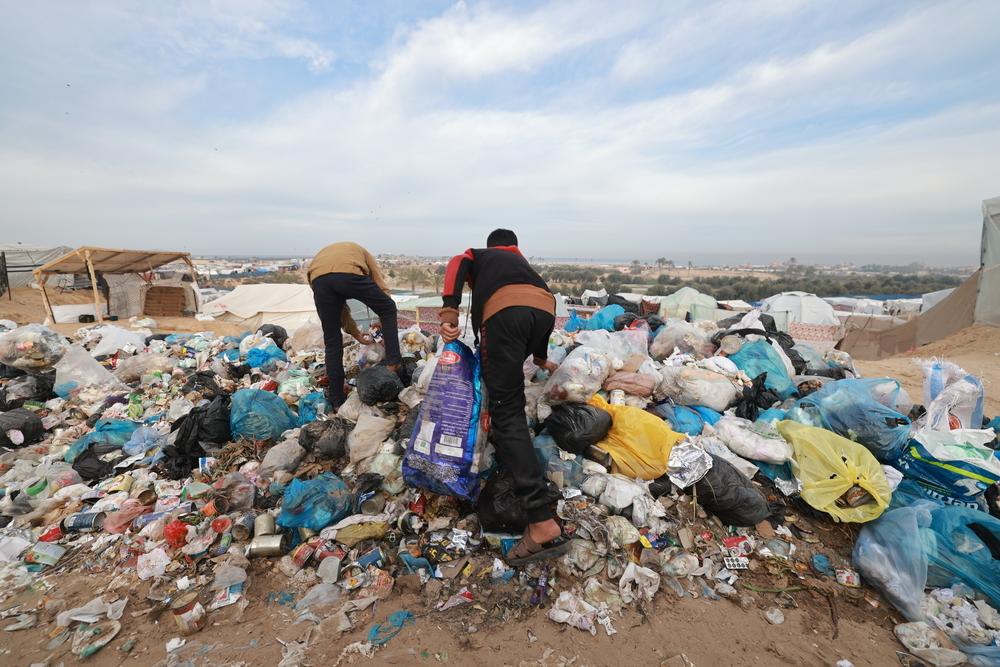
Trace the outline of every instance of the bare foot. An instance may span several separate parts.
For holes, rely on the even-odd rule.
[[[546,521],[529,524],[528,531],[531,538],[536,544],[543,544],[557,537],[561,534],[561,529],[558,523],[553,518]]]

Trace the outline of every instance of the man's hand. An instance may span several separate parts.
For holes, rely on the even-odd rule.
[[[365,333],[360,333],[354,336],[355,340],[362,345],[371,345],[373,342],[373,338],[371,334]]]
[[[458,326],[450,323],[445,323],[441,325],[440,333],[445,343],[449,343],[459,338],[460,330]]]
[[[559,366],[554,362],[547,359],[541,366],[551,374],[557,370]]]

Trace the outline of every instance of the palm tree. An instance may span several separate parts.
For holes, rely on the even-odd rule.
[[[403,270],[401,277],[404,281],[409,283],[411,292],[415,292],[417,284],[423,282],[426,278],[426,272],[420,266],[410,266]]]
[[[665,257],[661,257],[656,260],[657,267],[662,270],[663,266],[667,264],[667,260]]]

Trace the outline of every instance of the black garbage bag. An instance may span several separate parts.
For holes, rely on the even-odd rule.
[[[397,371],[397,374],[404,387],[408,387],[412,384],[417,367],[419,361],[414,357],[404,357]]]
[[[10,410],[21,407],[25,402],[31,400],[43,402],[53,397],[54,373],[44,375],[25,375],[12,379],[0,388],[0,410]]]
[[[224,392],[217,382],[215,373],[211,371],[200,371],[190,375],[182,389],[182,393],[187,393],[196,391],[202,395],[205,399],[211,399],[217,396],[224,394]]]
[[[338,459],[344,457],[347,453],[346,441],[351,429],[345,420],[336,418],[328,420],[311,422],[300,429],[299,437],[299,445],[307,451],[315,452],[317,457],[327,459]]]
[[[173,444],[163,448],[164,458],[161,464],[171,479],[184,479],[198,464],[198,459],[207,455],[201,442],[218,443],[228,442],[231,438],[229,414],[229,398],[225,396],[217,396],[206,405],[196,407],[181,419],[174,423],[173,429],[177,434]]]
[[[606,305],[619,305],[624,309],[626,313],[632,313],[638,316],[639,314],[639,304],[632,302],[617,294],[612,294],[608,296]]]
[[[554,406],[551,415],[545,420],[545,428],[559,447],[566,451],[576,454],[584,454],[588,448],[604,439],[612,425],[612,414],[591,405],[567,403]]]
[[[286,329],[278,325],[270,324],[264,324],[258,329],[258,333],[270,337],[277,346],[279,348],[283,350],[288,337]]]
[[[698,503],[708,512],[715,515],[725,525],[744,527],[754,526],[771,515],[766,498],[752,483],[724,459],[711,454],[713,461],[713,465],[703,478],[693,485],[697,496]]]
[[[661,327],[665,325],[665,320],[656,314],[649,314],[640,319],[644,319],[648,324],[650,331],[655,331]]]
[[[419,407],[409,411],[406,416],[393,432],[390,437],[397,443],[401,443],[405,446],[408,442],[416,426],[419,416]]]
[[[0,446],[11,447],[19,447],[33,444],[39,442],[44,435],[44,429],[40,418],[32,411],[22,408],[17,408],[0,414]]]
[[[478,514],[482,530],[489,532],[504,532],[519,533],[527,526],[528,521],[524,513],[522,502],[516,491],[513,478],[505,467],[500,466],[486,482],[478,500]],[[556,503],[562,495],[552,482],[546,480],[547,499],[550,504]]]
[[[24,370],[11,366],[0,363],[0,379],[7,379],[19,377],[26,375]]]
[[[399,377],[385,366],[378,365],[366,369],[357,376],[357,389],[361,402],[367,405],[374,405],[385,402],[395,401],[403,388],[403,384]]]
[[[635,313],[629,312],[625,312],[625,313],[614,318],[613,325],[615,331],[620,331],[629,326],[639,318]]]
[[[114,471],[115,461],[105,461],[100,458],[109,452],[117,450],[124,457],[120,447],[108,444],[94,444],[76,457],[72,465],[73,469],[86,481],[102,480],[111,476]]]
[[[764,386],[767,378],[766,371],[753,379],[752,386],[744,388],[742,395],[735,406],[735,416],[755,422],[761,411],[771,407],[780,400],[777,394]]]

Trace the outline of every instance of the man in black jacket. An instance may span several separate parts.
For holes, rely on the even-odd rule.
[[[508,563],[515,564],[558,556],[566,551],[569,543],[548,507],[545,478],[534,449],[526,420],[523,363],[531,355],[536,365],[552,370],[557,366],[547,360],[548,341],[555,323],[555,300],[544,281],[520,253],[516,235],[511,230],[497,229],[490,234],[485,249],[470,249],[449,261],[444,280],[443,305],[440,314],[442,336],[446,343],[459,338],[458,316],[463,288],[467,282],[472,288],[471,319],[480,340],[483,377],[487,390],[492,439],[500,462],[510,471],[529,523],[521,540],[507,554]]]

